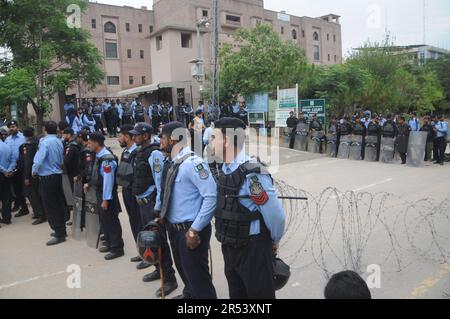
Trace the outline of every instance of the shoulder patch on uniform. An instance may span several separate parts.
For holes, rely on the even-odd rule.
[[[159,158],[155,158],[153,162],[153,169],[156,173],[160,173],[161,171],[161,165],[160,160]]]
[[[251,198],[253,202],[257,205],[263,205],[267,202],[269,198],[267,193],[264,189],[257,176],[255,175],[250,177],[250,181],[251,185],[250,186]]]
[[[194,156],[192,158],[191,156],[191,161],[197,166],[203,163],[203,160],[201,158]]]
[[[112,170],[111,163],[109,160],[107,160],[103,162],[103,165],[102,163],[104,173],[111,173]]]
[[[209,176],[209,172],[208,171],[203,165],[203,163],[201,163],[195,166],[195,170],[199,175],[202,180],[206,180]]]

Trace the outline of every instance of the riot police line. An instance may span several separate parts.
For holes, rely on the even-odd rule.
[[[325,153],[330,157],[336,157],[341,159],[362,160],[374,162],[392,163],[396,161],[396,156],[400,157],[401,163],[413,166],[422,166],[425,161],[431,161],[431,153],[435,164],[444,164],[446,147],[449,142],[448,123],[444,121],[443,116],[430,118],[428,115],[424,117],[422,126],[420,128],[420,121],[414,118],[407,123],[405,117],[401,116],[394,117],[389,114],[385,119],[376,115],[362,119],[358,115],[351,118],[345,115],[339,122],[334,116],[327,130],[316,116],[313,116],[309,124],[302,113],[297,119],[292,112],[287,121],[287,127],[281,129],[281,146],[292,149],[314,153]]]
[[[277,245],[283,234],[285,216],[273,185],[271,177],[264,165],[245,155],[244,146],[246,124],[235,118],[223,118],[217,121],[205,152],[209,154],[208,162],[191,149],[191,135],[182,122],[171,122],[161,127],[159,134],[147,123],[121,126],[118,140],[124,150],[119,159],[105,144],[105,138],[101,133],[81,131],[76,138],[68,139],[68,143],[80,142],[79,172],[75,177],[65,169],[63,186],[67,204],[72,207],[72,235],[75,240],[86,241],[87,246],[108,254],[104,258],[109,260],[124,256],[122,233],[118,213],[127,210],[138,254],[131,260],[143,265],[141,269],[156,267],[154,271],[144,276],[143,281],[160,281],[160,287],[156,292],[157,297],[164,298],[178,287],[173,264],[177,269],[184,285],[183,293],[178,298],[217,298],[208,261],[209,243],[212,231],[211,222],[215,223],[215,237],[221,243],[225,264],[225,273],[231,298],[275,298],[275,291],[282,288],[288,281],[290,274],[289,266],[277,257]],[[124,208],[119,201],[118,186],[122,188]],[[240,139],[227,133],[241,130]],[[193,145],[200,144],[203,151],[202,141],[194,141]],[[155,136],[159,135],[160,143],[155,143]],[[255,269],[260,269],[260,274],[255,277]],[[221,164],[226,156],[227,164]],[[72,179],[73,185],[68,184]]]

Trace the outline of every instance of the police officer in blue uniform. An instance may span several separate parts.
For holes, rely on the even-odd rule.
[[[208,259],[208,251],[211,234],[211,222],[214,212],[216,200],[216,184],[207,164],[200,157],[196,156],[189,147],[190,143],[186,129],[181,122],[170,122],[162,128],[161,149],[170,156],[165,166],[163,182],[163,191],[161,207],[161,219],[165,221],[170,241],[175,264],[185,286],[182,296],[176,298],[214,299],[218,297],[209,272]]]
[[[41,138],[38,150],[34,158],[34,163],[32,167],[32,176],[39,176],[39,192],[41,196],[43,206],[50,226],[54,232],[51,240],[47,242],[47,245],[55,245],[64,242],[67,235],[65,222],[66,204],[63,191],[62,180],[63,150],[63,146],[61,141],[57,136],[57,125],[54,121],[49,121],[44,124],[44,131],[45,137]]]
[[[160,210],[160,203],[162,168],[164,158],[160,150],[159,144],[151,144],[152,127],[146,123],[138,123],[130,133],[134,136],[134,140],[138,147],[133,163],[134,171],[133,170],[132,193],[136,198],[140,211],[142,225],[144,226],[156,218],[155,212]],[[166,236],[164,238],[162,245],[163,253],[161,265],[157,265],[156,270],[142,277],[144,282],[152,282],[160,279],[160,267],[162,267],[164,280],[163,288],[165,296],[174,291],[178,286],[175,276],[175,272],[173,268],[173,264]],[[148,267],[144,261],[137,268],[142,269]],[[157,298],[162,296],[161,287],[156,293]]]
[[[221,242],[225,265],[225,273],[229,288],[229,295],[231,299],[275,299],[275,292],[273,274],[273,263],[275,254],[284,231],[285,221],[285,215],[281,203],[277,196],[272,179],[264,166],[258,162],[250,159],[244,152],[245,130],[246,126],[241,120],[234,118],[223,118],[215,123],[212,154],[222,156],[223,164],[217,179],[217,202],[215,213],[216,238]]]
[[[104,145],[105,138],[101,133],[95,132],[89,135],[89,148],[96,153],[96,159],[92,171],[92,176],[89,182],[84,188],[92,187],[96,190],[97,200],[100,222],[106,242],[106,245],[98,250],[103,253],[110,252],[104,256],[105,260],[111,260],[120,257],[124,255],[124,243],[122,237],[122,230],[118,215],[121,209],[118,197],[116,179],[117,159]]]
[[[122,187],[122,191],[123,201],[128,214],[131,229],[135,242],[139,233],[142,229],[142,225],[139,207],[135,196],[132,195],[133,169],[133,162],[137,150],[137,146],[134,141],[133,136],[130,132],[134,129],[134,126],[130,124],[121,125],[118,141],[123,150],[116,175],[117,179],[117,184]],[[131,262],[139,262],[143,260],[139,256],[131,258]]]
[[[1,216],[0,223],[7,224],[11,224],[11,188],[10,177],[12,173],[12,170],[15,165],[14,158],[10,147],[0,138],[0,200],[2,204],[1,209]]]
[[[17,121],[12,120],[8,122],[7,126],[9,130],[9,135],[6,139],[5,142],[11,149],[13,156],[14,161],[13,166],[11,169],[10,181],[13,188],[14,195],[15,199],[15,204],[12,212],[19,208],[19,212],[14,217],[20,217],[29,214],[29,211],[23,193],[22,171],[17,167],[17,163],[19,159],[19,149],[21,145],[25,143],[25,138],[19,130]]]

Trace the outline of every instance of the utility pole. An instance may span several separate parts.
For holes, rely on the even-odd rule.
[[[212,105],[215,111],[218,106],[219,102],[219,88],[218,65],[218,60],[219,42],[218,38],[219,10],[219,0],[212,0],[212,19],[211,52],[211,81]]]

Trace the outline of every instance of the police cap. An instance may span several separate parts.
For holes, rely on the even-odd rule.
[[[15,120],[9,120],[11,121],[7,122],[7,127],[9,128],[14,125],[17,126],[18,126],[18,122]]]
[[[137,123],[133,130],[129,131],[130,134],[135,135],[143,135],[143,134],[147,133],[150,135],[151,135],[153,131],[152,127],[148,124],[143,122],[139,123]]]

